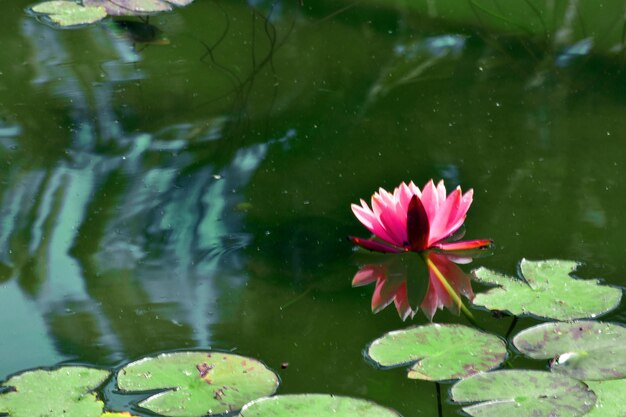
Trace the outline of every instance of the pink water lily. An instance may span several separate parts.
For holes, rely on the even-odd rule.
[[[485,239],[466,241],[448,242],[447,239],[451,238],[462,226],[473,198],[473,189],[463,194],[459,186],[448,195],[442,180],[436,186],[431,179],[421,190],[412,182],[408,184],[402,183],[391,193],[381,188],[371,197],[371,209],[362,198],[359,205],[352,204],[352,211],[362,224],[380,240],[349,237],[354,243],[369,250],[380,252],[393,253],[413,251],[420,252],[430,249],[438,249],[442,251],[457,251],[486,248],[491,244],[491,240]]]

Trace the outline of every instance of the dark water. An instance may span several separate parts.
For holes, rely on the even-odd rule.
[[[371,286],[352,290],[350,282],[363,260],[344,237],[367,234],[350,211],[349,204],[410,179],[420,185],[433,178],[476,190],[466,225],[468,238],[492,237],[497,244],[494,255],[474,263],[514,274],[519,259],[564,258],[583,262],[578,274],[622,286],[626,281],[626,198],[626,86],[619,57],[566,56],[509,38],[424,20],[402,9],[323,3],[301,7],[296,3],[198,1],[186,9],[154,17],[134,38],[110,22],[78,30],[55,30],[25,14],[26,1],[3,2],[0,17],[0,247],[0,379],[21,370],[65,362],[112,366],[164,350],[192,348],[223,349],[260,358],[281,375],[280,393],[323,392],[363,397],[394,408],[406,416],[436,416],[435,385],[406,379],[403,370],[378,371],[364,361],[361,352],[367,343],[388,331],[406,326],[391,307],[374,316],[370,311]],[[476,312],[478,318],[489,330],[503,335],[511,321]],[[439,322],[466,322],[444,310],[434,317]],[[607,318],[622,322],[626,316],[620,309]],[[444,411],[452,416],[457,408],[444,403]],[[420,313],[410,323],[428,322]],[[523,319],[520,328],[534,322]]]

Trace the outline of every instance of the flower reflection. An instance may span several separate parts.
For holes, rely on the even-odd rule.
[[[408,285],[409,266],[403,258],[393,257],[383,263],[364,265],[355,275],[352,282],[352,287],[358,287],[370,284],[375,282],[375,287],[371,302],[372,312],[376,313],[382,310],[393,302],[398,313],[402,320],[413,318],[420,308],[430,321],[437,310],[447,308],[457,315],[463,307],[461,295],[470,300],[474,297],[469,276],[463,272],[456,262],[460,258],[442,253],[430,252],[426,253],[425,258],[428,268],[428,280],[424,282],[419,280],[413,280],[418,284],[414,286]]]

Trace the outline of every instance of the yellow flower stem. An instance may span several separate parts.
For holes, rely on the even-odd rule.
[[[477,325],[472,313],[467,308],[464,304],[459,294],[455,290],[449,283],[445,277],[437,267],[428,257],[427,253],[423,253],[421,254],[426,263],[428,268],[433,271],[435,275],[453,301],[460,309],[467,318],[472,324]]]

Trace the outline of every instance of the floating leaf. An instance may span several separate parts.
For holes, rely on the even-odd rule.
[[[584,280],[572,278],[569,274],[576,269],[577,263],[570,261],[555,260],[539,261],[530,261],[523,259],[521,263],[521,270],[524,280],[511,277],[483,268],[479,268],[473,272],[476,279],[483,283],[496,285],[499,287],[477,295],[474,300],[474,304],[486,307],[491,310],[501,310],[508,311],[515,315],[524,315],[528,314],[540,317],[561,320],[568,320],[579,318],[595,317],[616,308],[621,299],[622,290],[618,288],[602,285],[596,280]]]
[[[47,15],[52,22],[63,27],[77,26],[94,23],[106,17],[107,13],[103,7],[95,6],[86,6],[80,5],[72,1],[58,0],[53,1],[49,1],[38,4],[32,7],[32,11],[38,13]]]
[[[103,7],[109,15],[122,16],[131,16],[157,13],[172,10],[172,4],[179,6],[184,6],[189,4],[194,0],[108,0],[83,0],[84,5]]]
[[[603,381],[585,381],[589,388],[597,395],[597,400],[594,408],[584,417],[622,417],[626,416],[626,402],[623,401],[626,396],[626,379]]]
[[[106,412],[100,417],[138,417],[126,412]]]
[[[383,367],[395,367],[405,365],[412,365],[408,373],[408,378],[440,381],[467,377],[478,372],[490,370],[496,367],[505,360],[507,354],[505,343],[496,336],[485,333],[466,326],[446,324],[431,324],[398,331],[389,332],[372,343],[367,350],[367,354],[374,362]]]
[[[92,391],[104,382],[109,376],[109,371],[91,368],[72,366],[67,366],[52,370],[40,370],[28,371],[14,376],[1,385],[9,390],[0,396],[0,414],[7,413],[11,417],[43,417],[56,416],[79,417],[100,417],[103,412],[103,404]]]
[[[140,406],[158,414],[175,417],[182,416],[203,416],[209,414],[219,414],[237,410],[250,401],[274,393],[279,383],[276,375],[261,363],[256,360],[238,355],[215,352],[196,352],[165,353],[155,357],[145,358],[127,365],[118,373],[117,382],[119,388],[127,392],[157,390],[162,391],[141,402]]]
[[[505,370],[486,373],[481,373],[460,381],[452,387],[451,392],[452,400],[459,403],[479,403],[462,408],[465,412],[474,417],[501,417],[505,416],[518,417],[570,417],[581,416],[588,412],[593,407],[596,400],[595,394],[583,383],[567,376],[538,371]]]
[[[514,338],[513,343],[523,354],[536,359],[548,359],[557,358],[551,363],[552,371],[568,375],[581,380],[597,380],[614,379],[626,377],[626,328],[615,324],[590,321],[577,321],[566,323],[547,323],[529,328],[521,332]]]
[[[294,416],[303,417],[352,417],[356,416],[363,417],[401,417],[398,413],[393,410],[383,407],[369,401],[354,398],[320,394],[302,394],[298,395],[285,395],[259,399],[248,404],[243,408],[239,415],[241,417],[290,417]]]

